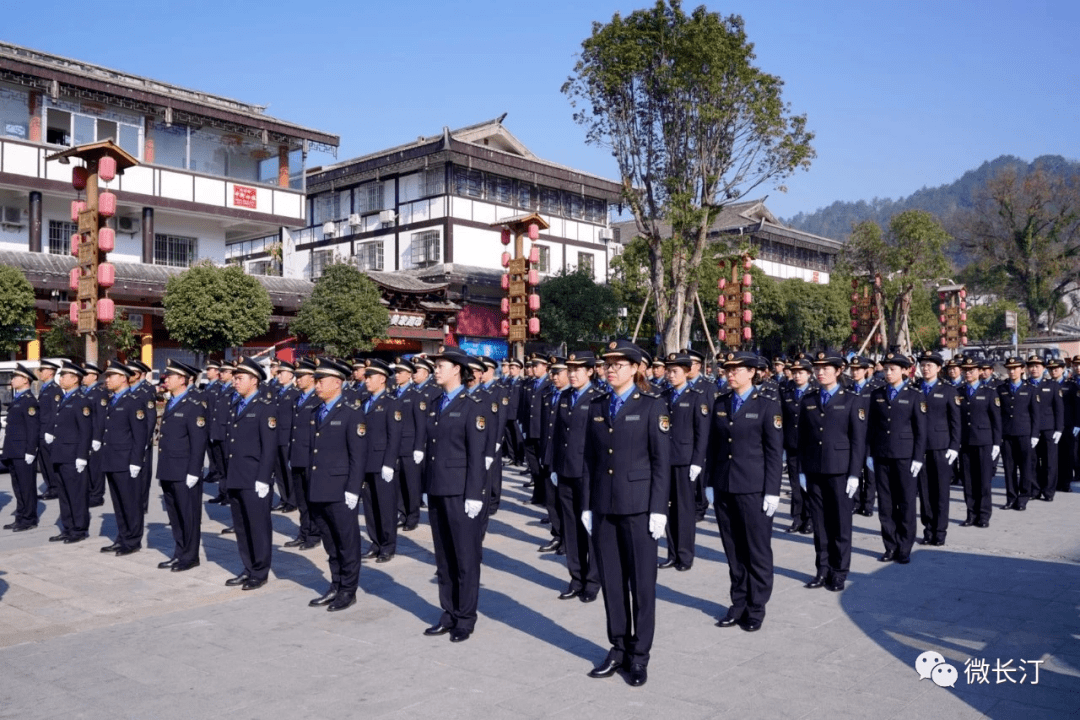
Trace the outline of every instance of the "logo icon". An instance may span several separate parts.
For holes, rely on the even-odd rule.
[[[939,687],[954,687],[959,674],[953,665],[946,663],[944,656],[935,651],[925,651],[918,656],[915,662],[915,668],[921,680],[930,679]]]

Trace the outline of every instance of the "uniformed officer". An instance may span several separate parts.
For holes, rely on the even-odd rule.
[[[39,427],[41,435],[38,445],[41,474],[45,482],[45,488],[38,499],[53,500],[58,499],[59,483],[51,457],[50,443],[44,442],[44,434],[50,431],[55,413],[63,394],[54,377],[63,364],[61,360],[44,359],[40,361],[37,373],[40,383],[37,396],[40,421]]]
[[[199,374],[198,369],[171,359],[164,373],[164,385],[169,395],[162,413],[158,449],[157,478],[162,488],[165,508],[169,518],[174,540],[174,547],[170,559],[159,563],[158,568],[180,573],[199,566],[200,531],[202,515],[201,486],[202,471],[208,436],[207,411],[192,386]]]
[[[540,463],[540,446],[542,431],[542,420],[541,409],[545,399],[550,400],[550,392],[551,380],[548,376],[549,358],[534,353],[530,362],[533,378],[525,384],[519,415],[523,430],[525,449],[525,458],[533,488],[530,503],[536,505],[545,505],[547,482],[541,474],[542,470]]]
[[[290,513],[297,509],[296,491],[292,483],[292,474],[289,465],[289,445],[291,438],[296,400],[301,394],[295,383],[295,365],[289,361],[278,360],[276,380],[272,395],[276,405],[275,409],[278,426],[278,439],[277,462],[275,474],[279,497],[279,502],[271,508],[273,512]]]
[[[657,357],[651,362],[651,377],[648,379],[654,388],[654,392],[658,394],[663,392],[669,385],[667,378],[667,367],[663,358]]]
[[[240,556],[245,570],[225,583],[230,586],[242,585],[244,590],[254,590],[265,585],[270,571],[272,556],[272,527],[270,513],[272,477],[276,461],[277,435],[274,403],[258,391],[266,376],[261,365],[247,357],[236,365],[232,383],[240,398],[230,417],[228,433],[225,489],[227,493]]]
[[[813,521],[816,558],[816,574],[804,587],[813,589],[824,586],[832,592],[843,591],[850,565],[851,539],[851,500],[858,488],[858,476],[866,455],[867,409],[861,396],[840,386],[839,377],[844,361],[838,352],[822,350],[817,352],[812,362],[819,390],[803,395],[800,408],[798,454],[800,465],[799,482],[803,484]]]
[[[1039,444],[1037,390],[1023,380],[1024,361],[1017,357],[1008,357],[1004,363],[1009,379],[997,386],[996,390],[1000,407],[1002,427],[1002,440],[1001,451],[1006,493],[1006,502],[1002,509],[1025,510],[1032,491],[1032,450]]]
[[[315,362],[305,358],[296,363],[295,383],[300,393],[294,404],[289,446],[289,464],[292,480],[292,487],[299,511],[299,525],[297,535],[294,539],[283,543],[283,547],[308,550],[318,546],[320,539],[320,530],[307,501],[308,472],[314,424],[314,411],[322,403],[315,391]]]
[[[397,411],[401,413],[401,436],[396,467],[399,490],[397,527],[406,532],[410,532],[416,528],[419,522],[419,512],[421,500],[421,478],[426,438],[427,398],[418,392],[413,381],[415,366],[408,360],[398,356],[392,364],[396,385],[394,396],[397,406]]]
[[[710,401],[702,389],[706,383],[691,387],[688,382],[688,373],[692,363],[691,357],[685,353],[672,353],[663,361],[667,369],[667,387],[661,390],[661,395],[667,406],[667,414],[670,420],[670,497],[668,505],[667,558],[657,566],[661,569],[673,567],[680,571],[687,571],[692,567],[695,557],[696,527],[697,516],[695,484],[703,469],[708,449],[710,417],[709,412]]]
[[[113,359],[106,368],[105,383],[110,394],[101,431],[101,467],[107,479],[117,529],[114,542],[102,548],[101,552],[125,556],[141,549],[144,527],[143,493],[140,478],[145,455],[147,427],[146,410],[142,396],[129,388],[128,381],[132,373],[129,367]]]
[[[978,361],[973,355],[963,354],[960,360],[966,383],[957,397],[961,412],[961,471],[963,479],[967,516],[961,526],[988,527],[992,512],[991,495],[991,483],[1001,444],[1001,428],[1000,399],[995,391],[981,384]]]
[[[310,421],[314,429],[310,436],[311,450],[309,469],[306,479],[308,505],[317,522],[331,571],[331,585],[327,592],[309,602],[312,607],[327,606],[328,611],[340,611],[355,603],[360,567],[360,540],[357,519],[357,507],[365,472],[367,441],[367,428],[362,407],[345,399],[341,389],[350,371],[349,365],[333,360],[321,360],[314,371],[315,391],[320,401]]]
[[[98,452],[100,448],[100,436],[109,394],[103,382],[98,382],[102,372],[95,363],[85,362],[82,367],[86,370],[81,389],[91,408],[92,414],[92,446],[88,464],[89,500],[89,507],[99,507],[104,504],[105,478]]]
[[[143,420],[146,426],[146,433],[144,439],[143,457],[140,465],[139,484],[142,493],[141,498],[143,515],[148,511],[148,506],[152,474],[151,470],[154,435],[156,430],[157,420],[156,391],[149,381],[152,371],[149,366],[138,360],[129,361],[128,366],[132,373],[128,380],[132,396],[138,398],[144,407]]]
[[[569,386],[569,382],[565,358],[553,355],[548,358],[548,376],[551,382],[547,387],[539,404],[540,428],[538,459],[545,488],[543,495],[545,502],[551,535],[551,540],[538,548],[538,552],[555,552],[560,555],[564,552],[563,545],[563,519],[560,514],[556,488],[551,477],[552,471],[555,426],[558,413],[559,396],[563,390]]]
[[[814,532],[809,505],[806,501],[805,494],[798,480],[800,472],[798,458],[798,445],[799,441],[798,424],[802,399],[807,393],[816,392],[816,386],[811,383],[812,362],[806,353],[798,353],[790,362],[791,381],[781,390],[780,398],[783,426],[784,450],[786,455],[787,475],[791,490],[791,508],[792,522],[785,532],[808,534]]]
[[[1036,400],[1038,411],[1038,424],[1040,441],[1035,450],[1034,498],[1049,502],[1053,499],[1058,479],[1058,460],[1057,445],[1061,439],[1064,429],[1064,412],[1063,393],[1059,385],[1044,377],[1045,369],[1044,361],[1037,355],[1031,355],[1027,361],[1029,382],[1036,390]]]
[[[681,352],[688,355],[691,359],[691,366],[687,376],[687,381],[690,386],[699,388],[706,399],[710,416],[712,412],[712,406],[716,393],[710,386],[712,382],[703,372],[705,359],[702,353],[691,348],[684,348]],[[695,493],[696,521],[700,522],[704,520],[708,509],[709,501],[706,489],[710,487],[708,475],[711,470],[706,466],[694,481]],[[726,375],[723,371],[719,373],[726,383]]]
[[[959,457],[960,441],[960,419],[959,406],[955,403],[956,390],[953,386],[940,380],[939,374],[945,362],[939,353],[925,352],[918,358],[922,377],[921,389],[927,409],[926,415],[927,435],[924,466],[917,475],[924,543],[939,546],[944,545],[948,527],[950,488],[952,477],[952,463]]]
[[[212,455],[216,453],[220,456],[219,465],[221,473],[217,495],[207,502],[214,504],[227,505],[228,501],[224,480],[227,473],[228,450],[227,441],[230,418],[240,398],[233,385],[234,364],[222,361],[219,374],[221,387],[215,400],[206,399],[210,410],[210,428],[208,436]]]
[[[519,419],[519,407],[521,403],[523,384],[522,372],[523,366],[522,361],[515,357],[508,360],[509,376],[504,378],[509,406],[503,444],[509,463],[520,466],[524,461],[524,450],[523,439]]]
[[[423,631],[430,636],[449,633],[452,643],[467,640],[473,632],[476,621],[481,559],[481,525],[485,496],[485,454],[490,430],[481,400],[465,392],[465,384],[471,376],[469,356],[458,348],[442,348],[435,356],[435,380],[444,392],[429,409],[427,418],[428,462],[423,486],[427,500],[436,558],[440,605],[443,611],[437,623]]]
[[[868,407],[870,394],[873,389],[882,385],[884,381],[874,376],[875,361],[866,356],[855,356],[849,363],[852,381],[850,389],[856,393],[862,398],[864,406]],[[868,517],[873,517],[876,498],[876,481],[869,468],[864,465],[859,474],[860,483],[859,489],[854,497],[853,512]]]
[[[946,380],[960,391],[964,383],[962,371],[958,359],[954,356],[945,364]]]
[[[879,560],[908,564],[916,533],[916,511],[917,477],[925,462],[927,424],[926,419],[927,405],[922,393],[904,377],[911,363],[902,353],[890,352],[882,360],[885,371],[886,385],[871,391],[868,418],[869,452],[876,481],[881,532],[885,551]]]
[[[398,458],[402,428],[402,413],[396,401],[386,390],[390,371],[390,365],[382,359],[364,360],[366,399],[361,403],[365,417],[367,442],[365,476],[362,491],[366,531],[371,545],[361,558],[372,558],[381,564],[390,561],[396,553],[397,531],[396,515],[399,492],[394,469]]]
[[[1058,470],[1056,481],[1050,477],[1048,485],[1052,490],[1047,494],[1052,498],[1054,493],[1070,486],[1074,470],[1076,436],[1080,431],[1080,398],[1077,393],[1080,386],[1073,378],[1066,375],[1066,362],[1059,358],[1054,357],[1047,359],[1047,369],[1049,370],[1052,382],[1060,386],[1063,405],[1063,429],[1061,438],[1056,446]]]
[[[17,364],[11,375],[10,384],[13,396],[7,412],[3,445],[0,457],[6,465],[10,474],[12,490],[16,503],[14,522],[4,525],[4,529],[9,529],[18,532],[36,528],[39,520],[37,509],[36,460],[41,431],[40,426],[41,417],[38,402],[30,390],[34,377],[33,372],[21,364]]]
[[[603,355],[610,394],[592,399],[585,443],[584,509],[581,521],[592,537],[604,599],[610,649],[605,659],[590,671],[590,677],[606,678],[625,666],[632,687],[645,684],[655,628],[656,558],[658,539],[665,534],[670,487],[670,422],[663,400],[645,392],[650,387],[644,375],[635,368],[643,356],[640,348],[626,340],[611,342]]]
[[[486,536],[488,519],[497,512],[501,498],[502,470],[501,441],[504,436],[505,425],[508,421],[508,411],[509,405],[505,388],[496,383],[495,376],[496,362],[490,356],[479,356],[482,373],[479,378],[480,384],[476,391],[484,404],[492,432],[489,433],[488,448],[485,454],[485,463],[487,470],[485,486],[488,490],[489,499],[485,507],[485,514],[482,530],[482,536]],[[556,492],[552,491],[552,498],[557,501]]]
[[[65,360],[57,376],[57,384],[61,395],[49,426],[43,434],[43,439],[50,447],[50,458],[54,473],[58,479],[61,531],[58,535],[48,538],[54,542],[75,543],[89,537],[89,490],[86,470],[92,439],[92,412],[86,399],[78,390],[84,371],[80,366]]]

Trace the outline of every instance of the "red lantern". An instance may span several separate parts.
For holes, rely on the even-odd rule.
[[[539,277],[537,269],[530,269],[527,276],[528,284],[532,286],[537,286],[539,283]]]
[[[726,279],[721,277],[718,281],[718,286],[719,290],[723,291],[725,289],[726,285]]]
[[[722,325],[726,324],[726,313],[722,311],[717,314],[718,323]]]
[[[82,200],[76,200],[71,202],[71,222],[78,222],[80,212],[86,209],[86,202]]]
[[[69,287],[73,290],[78,290],[80,276],[81,276],[80,268],[76,267],[72,268],[69,274]]]
[[[504,318],[501,322],[501,334],[504,336],[508,336],[509,332],[509,321]]]
[[[962,289],[958,292],[961,299],[967,298],[966,297],[966,289]]]
[[[98,207],[99,215],[103,217],[111,217],[115,214],[117,206],[117,199],[115,194],[110,192],[102,192],[99,196]]]
[[[945,313],[946,307],[947,307],[945,303],[940,303],[939,306],[939,311],[943,313],[944,311]]]
[[[966,322],[966,313],[961,312],[960,317],[961,322]]]
[[[112,299],[108,298],[103,298],[97,301],[97,314],[99,322],[110,323],[114,321],[115,313],[115,307]]]
[[[106,227],[99,230],[98,241],[98,247],[100,251],[107,253],[113,251],[115,247],[115,232],[112,228]]]
[[[721,342],[725,342],[726,338],[726,330],[722,328],[718,330],[718,340]]]
[[[946,335],[947,331],[946,327],[942,326],[939,328],[941,336],[942,335]]]
[[[942,337],[940,341],[942,346],[946,347],[948,342],[946,337]]]
[[[103,156],[98,162],[98,174],[100,179],[105,182],[109,182],[114,179],[117,171],[117,166],[115,158],[108,156]]]
[[[69,306],[69,319],[71,323],[77,325],[79,317],[79,302],[71,302]]]
[[[747,305],[751,304],[752,300],[752,296],[750,292],[743,292],[743,305]]]
[[[540,306],[540,295],[533,293],[528,296],[528,306],[530,311],[535,312],[539,310]]]
[[[967,326],[965,325],[961,325],[960,330],[961,334],[966,334],[967,330]]]
[[[752,311],[748,309],[743,311],[743,323],[750,323],[752,320]]]
[[[946,323],[945,322],[945,316],[943,315],[939,315],[939,322],[942,324]]]
[[[960,306],[961,311],[965,311],[966,309],[966,301],[961,301]]]
[[[880,288],[881,284],[881,278],[880,274],[876,275],[875,274],[875,278],[874,283],[876,288]]]
[[[939,299],[943,301],[946,299],[946,294],[943,292],[939,292]]]
[[[857,302],[858,300],[858,293],[852,293],[851,298],[852,302]]]
[[[960,340],[960,344],[964,346],[968,345],[968,339],[966,336],[962,336]]]
[[[540,321],[538,317],[529,318],[528,325],[528,330],[530,334],[537,335],[540,333]]]
[[[745,257],[743,265],[745,270],[749,271],[752,266],[752,261],[749,257]]]
[[[875,345],[880,345],[881,343],[881,335],[879,334],[875,334],[874,337],[874,341]]]
[[[851,308],[851,315],[855,318],[858,314],[858,308],[854,306],[852,307]]]
[[[853,330],[857,330],[859,324],[857,320],[852,320],[851,322],[851,326]]]
[[[752,337],[752,331],[750,327],[744,327],[742,330],[743,339],[746,341],[750,341]]]
[[[501,232],[501,243],[504,245],[509,245],[511,241],[511,233],[509,229],[503,228]]]
[[[115,267],[112,263],[106,262],[98,264],[98,270],[97,274],[99,286],[108,288],[115,284]]]
[[[71,254],[77,257],[80,250],[78,249],[82,239],[80,234],[76,233],[71,236]]]
[[[874,306],[871,306],[871,315],[876,317],[878,314],[878,309],[876,305],[872,305]]]
[[[505,315],[509,315],[509,299],[504,296],[501,300],[501,312]]]
[[[529,239],[534,241],[538,239],[539,235],[539,228],[537,223],[531,223],[528,228],[528,235]]]
[[[509,284],[510,280],[508,274],[503,274],[501,278],[501,288],[505,291],[509,290]]]
[[[511,257],[509,252],[503,252],[501,255],[501,265],[504,267],[508,267]]]
[[[752,282],[752,277],[750,273],[745,273],[743,276],[742,286],[746,287],[750,287]]]
[[[539,246],[533,245],[530,249],[529,258],[529,263],[534,264],[539,263],[540,257]]]
[[[80,191],[84,190],[86,187],[89,173],[86,167],[82,166],[72,168],[72,184],[75,190]]]

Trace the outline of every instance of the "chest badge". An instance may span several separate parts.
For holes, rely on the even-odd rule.
[[[962,405],[962,396],[958,394],[954,397],[955,402],[958,406]]]
[[[89,407],[85,405],[82,409],[82,414],[87,417],[90,416],[91,412]]]
[[[492,402],[491,407],[492,414],[493,413],[497,413],[498,411],[498,405],[496,402]]]
[[[427,407],[426,402],[422,401],[419,402],[419,407],[421,411],[426,411]]]
[[[401,412],[399,411],[395,411],[394,413],[394,417],[395,421],[401,421],[402,417]]]
[[[205,426],[205,418],[201,416],[199,416],[196,421],[197,427],[201,427],[200,428]]]
[[[866,412],[864,408],[859,408],[858,411],[858,417],[860,421],[865,421],[866,417]]]
[[[27,409],[27,414],[31,416],[35,416],[37,411],[35,407],[32,406]]]
[[[107,400],[104,398],[103,397],[100,401],[101,406],[103,407],[107,406]]]
[[[136,411],[136,419],[141,420],[145,419],[145,415],[144,410],[140,409]]]

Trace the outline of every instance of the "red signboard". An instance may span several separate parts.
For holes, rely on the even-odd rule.
[[[233,184],[233,203],[235,207],[257,209],[257,193],[256,188]]]

